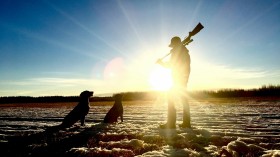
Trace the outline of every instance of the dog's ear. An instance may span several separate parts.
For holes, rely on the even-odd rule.
[[[80,97],[85,97],[85,96],[88,91],[84,91],[80,93]]]

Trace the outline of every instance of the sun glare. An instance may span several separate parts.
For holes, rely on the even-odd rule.
[[[167,90],[171,88],[172,84],[171,71],[168,69],[163,68],[158,65],[156,65],[151,71],[149,81],[151,87],[155,90]]]

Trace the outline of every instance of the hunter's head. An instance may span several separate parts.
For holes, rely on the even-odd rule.
[[[180,37],[175,36],[175,38],[174,36],[171,40],[171,42],[169,46],[169,47],[173,47],[172,48],[182,44],[181,41]]]

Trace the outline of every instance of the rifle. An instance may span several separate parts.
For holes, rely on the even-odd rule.
[[[182,42],[183,45],[185,46],[192,42],[194,40],[190,38],[195,35],[201,30],[205,27],[199,22],[195,28],[190,32],[189,33],[188,37],[185,38]],[[157,62],[162,60],[166,57],[171,54],[171,52],[167,54],[163,57],[157,60]]]

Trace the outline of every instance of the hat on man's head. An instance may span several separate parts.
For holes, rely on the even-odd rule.
[[[174,36],[171,40],[171,42],[169,46],[169,47],[173,47],[179,44],[181,44],[181,40],[180,37],[175,36],[175,38]]]

